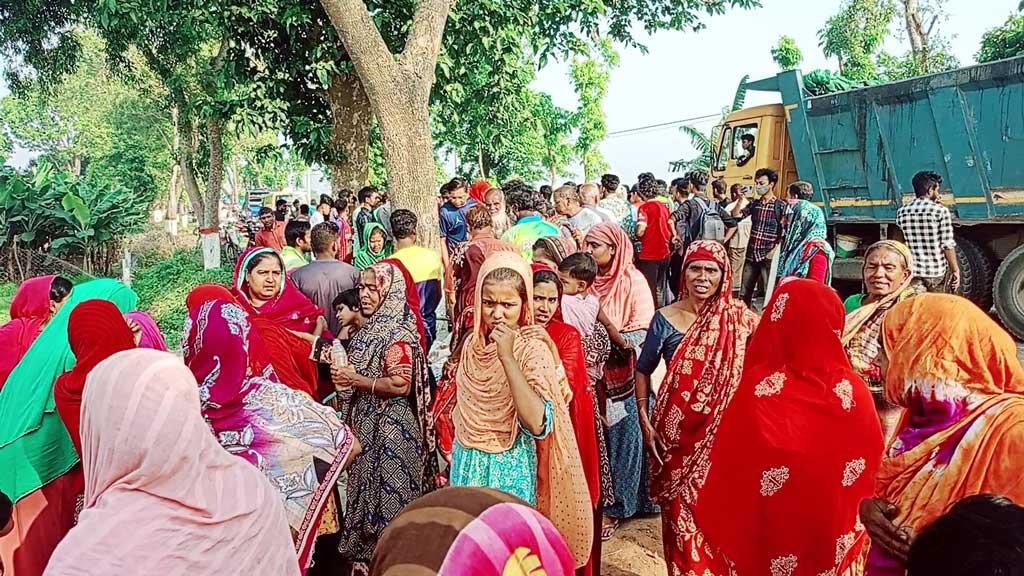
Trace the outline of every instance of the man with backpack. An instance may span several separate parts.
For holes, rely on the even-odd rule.
[[[707,198],[708,176],[706,172],[690,171],[682,178],[672,181],[672,187],[678,207],[673,215],[675,223],[675,235],[674,242],[676,246],[670,265],[669,278],[670,285],[677,298],[680,285],[682,262],[688,247],[694,240],[711,240],[727,245],[736,231],[737,221],[725,208],[724,198]]]

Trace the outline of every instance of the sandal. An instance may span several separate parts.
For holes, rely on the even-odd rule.
[[[613,518],[606,518],[606,521],[602,524],[601,539],[603,541],[607,541],[611,539],[621,524],[621,520]]]

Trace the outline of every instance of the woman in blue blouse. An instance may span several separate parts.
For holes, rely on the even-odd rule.
[[[656,311],[652,320],[637,363],[635,375],[637,401],[642,407],[640,414],[641,429],[648,452],[656,457],[661,451],[653,444],[656,440],[646,407],[651,396],[651,376],[657,368],[660,361],[664,360],[666,367],[670,366],[676,350],[686,333],[696,321],[699,312],[708,301],[717,295],[722,286],[724,271],[715,261],[694,259],[695,251],[688,251],[683,264],[683,283],[680,300]]]

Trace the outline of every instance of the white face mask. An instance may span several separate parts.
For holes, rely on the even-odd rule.
[[[755,188],[758,194],[763,196],[767,194],[770,190],[770,186],[766,184],[757,184]]]

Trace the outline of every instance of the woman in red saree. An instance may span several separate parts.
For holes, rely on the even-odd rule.
[[[786,279],[778,287],[750,342],[741,381],[714,434],[713,446],[686,486],[694,491],[691,505],[694,525],[710,550],[699,566],[714,575],[740,575],[779,574],[807,576],[861,574],[866,532],[857,519],[859,504],[872,493],[882,454],[882,433],[869,389],[850,365],[840,339],[845,321],[843,305],[833,290],[811,279]]]
[[[17,289],[10,304],[9,315],[11,320],[0,327],[0,350],[4,350],[0,357],[0,389],[8,376],[35,340],[47,323],[59,309],[71,291],[72,285],[69,280],[58,276],[40,276],[25,280]]]
[[[81,455],[80,419],[81,405],[87,376],[102,361],[119,352],[136,347],[133,334],[117,306],[108,300],[93,299],[81,303],[72,310],[68,323],[68,341],[76,359],[74,367],[60,376],[56,381],[54,389],[55,406],[70,435],[77,452]]]
[[[687,270],[691,264],[711,263],[718,268],[718,290],[695,311],[697,317],[678,346],[658,395],[651,422],[653,436],[646,439],[651,469],[650,494],[662,507],[663,535],[666,562],[674,575],[691,570],[703,576],[706,570],[713,576],[725,575],[724,565],[709,555],[710,550],[693,520],[691,507],[696,499],[696,490],[704,481],[711,449],[720,420],[740,382],[748,341],[757,323],[756,316],[740,301],[732,299],[730,261],[727,251],[721,244],[711,241],[696,241],[691,244],[684,258],[681,297],[686,298],[691,288]],[[714,283],[705,266],[700,266],[702,282]]]
[[[601,544],[600,534],[602,511],[599,505],[601,497],[601,473],[597,435],[598,431],[595,390],[588,374],[580,334],[577,329],[561,321],[558,311],[562,295],[561,283],[556,273],[547,269],[538,270],[534,263],[534,288],[535,326],[524,327],[522,332],[526,337],[535,334],[539,339],[549,341],[554,347],[561,362],[572,396],[569,402],[569,413],[575,435],[595,517],[595,538],[589,562],[576,572],[581,576],[588,576],[600,572]]]
[[[251,322],[263,341],[275,371],[283,383],[292,388],[304,392],[317,399],[318,380],[316,363],[310,359],[310,342],[294,333],[306,333],[318,337],[324,332],[326,325],[322,310],[314,304],[286,277],[283,261],[273,249],[263,247],[247,251],[240,257],[235,269],[232,290],[235,302],[249,314]]]

